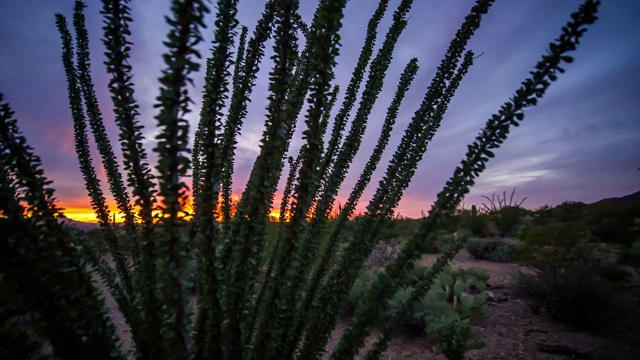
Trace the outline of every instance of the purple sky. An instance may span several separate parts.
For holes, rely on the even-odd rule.
[[[482,202],[481,196],[517,188],[516,199],[527,198],[524,206],[531,208],[568,201],[592,202],[603,198],[623,196],[640,190],[640,56],[640,2],[633,0],[603,1],[597,23],[591,27],[574,55],[575,60],[550,88],[538,107],[528,110],[523,125],[513,131],[465,200],[466,204]],[[397,211],[404,216],[420,216],[420,210],[428,211],[433,200],[462,158],[467,148],[485,122],[513,93],[581,2],[570,0],[513,1],[497,1],[469,46],[480,56],[460,87],[443,122]],[[62,207],[88,206],[73,146],[73,133],[61,57],[60,40],[54,22],[54,13],[61,12],[71,21],[73,1],[24,0],[6,2],[0,15],[0,91],[7,97],[16,113],[21,128],[42,160]],[[388,150],[361,202],[363,207],[371,197],[393,151],[419,103],[449,42],[473,3],[468,0],[421,0],[415,2],[407,28],[401,38],[382,93],[370,119],[362,148],[355,160],[340,195],[343,200],[355,182],[375,143],[381,124],[403,68],[412,57],[419,57],[421,68],[402,107]],[[157,92],[157,78],[163,65],[161,56],[167,29],[162,16],[169,11],[169,1],[138,0],[132,3],[134,22],[132,26],[134,82],[148,149],[152,148],[156,132],[153,106]],[[240,194],[255,158],[262,130],[266,103],[266,76],[272,63],[265,61],[238,147],[236,163],[235,192]],[[367,23],[377,4],[374,0],[351,0],[347,6],[342,35],[342,49],[335,81],[345,89],[363,41]],[[116,133],[107,90],[101,42],[100,1],[87,1],[86,14],[91,40],[94,79],[106,122],[116,146]],[[262,9],[263,1],[240,0],[239,21],[252,29]],[[199,108],[203,74],[201,70],[190,93]],[[383,37],[399,0],[393,0],[378,33]],[[316,1],[301,0],[301,9],[304,19],[310,21]],[[206,41],[201,47],[201,53],[207,57],[212,28],[203,31]],[[295,154],[302,142],[293,140],[292,150]],[[193,130],[196,123],[197,109],[190,118]]]

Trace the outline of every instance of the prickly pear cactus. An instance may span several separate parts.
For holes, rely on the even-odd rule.
[[[445,302],[449,304],[460,318],[479,317],[487,317],[490,313],[490,309],[486,303],[489,299],[493,298],[493,294],[487,290],[486,282],[488,277],[479,278],[478,276],[469,273],[463,269],[452,270],[451,268],[446,268],[434,281],[426,296],[435,301]]]

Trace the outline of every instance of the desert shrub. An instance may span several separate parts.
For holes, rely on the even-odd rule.
[[[392,318],[396,318],[400,316],[397,321],[400,329],[418,335],[424,332],[427,316],[431,315],[438,311],[451,311],[451,307],[446,306],[437,306],[441,304],[435,304],[423,298],[412,306],[412,308],[405,314],[400,315],[404,303],[408,301],[412,293],[416,289],[409,287],[400,290],[389,300],[387,312],[383,318],[383,321],[387,321]]]
[[[608,269],[605,261],[606,249],[593,243],[587,226],[581,222],[552,222],[542,226],[535,226],[527,230],[524,237],[524,245],[518,252],[518,257],[530,268],[532,272],[519,272],[514,276],[511,286],[515,294],[527,300],[533,311],[544,309],[553,318],[590,330],[596,329],[607,315],[607,310],[610,304],[611,287],[605,277],[616,278],[622,274],[612,269]]]
[[[602,276],[603,266],[599,256],[593,254],[593,248],[584,243],[580,243],[567,248],[554,247],[534,248],[535,255],[526,262],[532,271],[528,272],[518,271],[511,282],[510,287],[514,294],[526,300],[533,311],[538,312],[543,308],[552,318],[563,321],[588,330],[595,330],[607,316],[611,303],[611,288],[609,284]]]
[[[473,238],[468,241],[466,245],[467,250],[475,259],[487,260],[497,262],[508,262],[513,261],[517,248],[515,243],[499,239],[483,239]]]
[[[472,235],[480,237],[487,235],[487,230],[489,223],[489,216],[483,213],[479,213],[475,205],[474,204],[470,210],[462,210],[458,216],[460,219],[459,221],[460,227],[464,228],[470,231]]]
[[[549,205],[545,205],[538,209],[537,209],[532,212],[532,225],[537,226],[544,226],[553,221],[552,209]]]
[[[611,281],[620,281],[627,276],[621,268],[606,262],[607,251],[606,247],[593,243],[588,226],[582,222],[569,221],[565,222],[552,222],[542,226],[535,226],[527,230],[524,237],[525,246],[518,251],[518,257],[532,270],[528,272],[520,272],[514,277],[511,286],[515,294],[527,300],[531,308],[535,311],[545,310],[553,318],[590,330],[596,329],[606,317],[611,301]]]
[[[388,311],[382,319],[386,322],[392,319],[397,319],[397,324],[400,328],[413,334],[419,334],[424,332],[427,319],[445,315],[454,318],[486,317],[489,313],[489,309],[486,303],[493,295],[486,290],[486,284],[489,278],[488,272],[483,269],[474,268],[453,270],[447,266],[438,277],[427,294],[419,299],[408,311],[403,311],[404,304],[408,301],[415,291],[415,287],[406,287],[397,292],[389,301]],[[417,267],[412,270],[411,278],[418,281],[429,269]]]
[[[586,213],[585,220],[591,224],[595,224],[604,219],[619,219],[626,223],[632,223],[634,218],[640,217],[640,201],[637,201],[640,197],[636,194],[627,197],[616,199],[605,199],[590,205]]]
[[[517,239],[522,239],[528,230],[529,229],[536,226],[535,223],[535,213],[529,213],[520,219],[519,225],[516,228],[513,233],[513,237]]]
[[[475,236],[486,236],[490,221],[489,216],[485,214],[474,216],[469,216],[464,223],[466,228]]]
[[[91,242],[91,244],[95,250],[101,253],[105,253],[108,252],[108,246],[104,238],[102,231],[99,229],[93,229],[85,231],[86,239]]]
[[[427,317],[442,314],[448,314],[459,317],[453,306],[445,301],[436,301],[428,297],[422,298],[417,302],[406,312],[402,313],[403,305],[408,301],[415,289],[412,287],[406,287],[396,292],[388,302],[388,308],[381,320],[381,324],[394,319],[398,327],[398,330],[416,335],[424,333]],[[376,269],[370,269],[362,274],[356,281],[349,294],[349,301],[347,309],[350,315],[355,309],[357,304],[371,287],[375,279],[380,271]]]
[[[632,242],[634,238],[632,227],[633,225],[633,220],[629,218],[604,218],[599,220],[590,227],[593,235],[603,242],[617,244],[628,244]]]
[[[527,211],[523,208],[521,206],[527,198],[526,197],[520,200],[514,200],[514,197],[516,189],[514,188],[509,198],[507,198],[507,193],[504,191],[501,198],[500,194],[493,193],[491,197],[485,196],[481,196],[487,200],[487,203],[482,203],[481,206],[485,214],[487,214],[493,222],[494,222],[500,236],[508,236],[513,234],[520,222],[521,217],[525,215]]]
[[[632,243],[628,245],[622,245],[620,251],[618,261],[619,263],[628,265],[640,268],[640,237]]]
[[[437,343],[439,349],[448,360],[460,360],[464,359],[464,355],[467,350],[480,348],[484,346],[484,342],[474,335],[467,319],[460,319],[445,315],[430,318],[426,328],[428,336]]]
[[[587,205],[581,202],[566,201],[558,205],[551,210],[551,215],[554,220],[562,222],[576,222],[584,220],[585,216],[587,213]]]
[[[525,230],[522,239],[527,246],[536,247],[553,246],[568,249],[578,244],[591,241],[592,237],[587,226],[580,222],[553,222],[542,226],[534,226]]]
[[[103,231],[99,229],[93,229],[84,232],[87,241],[90,241],[93,248],[101,253],[109,253],[109,245],[106,240]],[[131,254],[135,249],[135,244],[128,235],[121,230],[115,230],[114,234],[117,240],[120,245],[120,251],[126,254]],[[186,230],[186,227],[182,228]]]
[[[584,220],[591,228],[594,235],[604,242],[622,244],[631,244],[635,239],[634,229],[636,228],[635,219],[640,218],[640,201],[637,200],[638,195],[617,199],[610,199],[602,200],[589,206],[589,210]]]
[[[426,253],[439,253],[444,252],[451,248],[451,247],[454,242],[456,235],[445,230],[438,230],[428,236],[425,242],[424,249]]]
[[[380,232],[379,239],[384,239],[406,237],[410,236],[417,228],[419,224],[419,220],[415,219],[403,218],[392,219],[386,220],[385,225]]]
[[[348,299],[348,305],[347,310],[351,313],[354,311],[358,303],[369,290],[371,286],[377,277],[380,271],[376,268],[372,268],[363,272],[355,281],[352,287],[349,292]]]
[[[526,210],[520,207],[516,206],[507,206],[500,209],[495,215],[495,219],[496,225],[502,237],[503,236],[510,236],[515,234],[515,231],[520,224],[522,218],[526,212]]]

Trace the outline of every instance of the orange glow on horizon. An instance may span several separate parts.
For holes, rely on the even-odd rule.
[[[270,213],[269,214],[269,221],[274,222],[280,222],[280,210],[278,209],[271,209]],[[283,221],[288,222],[290,219],[291,215],[288,211],[285,215],[285,220]]]
[[[92,208],[76,207],[65,207],[62,213],[68,218],[72,220],[89,223],[99,223],[98,219]],[[116,218],[118,221],[118,214],[116,214]]]
[[[99,221],[93,210],[89,205],[89,199],[85,198],[66,202],[60,201],[57,205],[63,209],[62,212],[67,218],[77,221],[88,223],[98,223]],[[110,221],[113,221],[114,213],[116,223],[122,223],[124,220],[124,215],[120,213],[114,200],[108,200],[107,205],[110,211]],[[279,207],[281,199],[276,195],[272,208],[268,215],[269,221],[276,222],[280,222],[280,211]],[[190,196],[183,210],[188,214],[185,219],[190,220],[193,213],[193,202]],[[241,194],[233,194],[232,201],[231,215],[234,215],[238,204],[241,198]],[[335,219],[341,211],[341,206],[339,201],[329,215],[329,220]],[[356,211],[350,217],[351,219],[364,213],[361,211]],[[292,214],[288,210],[284,220],[288,222]],[[308,221],[313,217],[313,207],[307,215]],[[221,214],[221,200],[218,204],[217,214]],[[154,215],[160,215],[158,211],[154,211]],[[222,221],[221,215],[216,220]],[[133,212],[137,212],[136,208]]]
[[[68,218],[72,220],[88,223],[99,223],[99,220],[93,209],[88,205],[90,202],[88,198],[79,200],[71,202],[60,202],[56,204],[64,210],[60,211]],[[110,212],[110,221],[113,221],[113,217],[115,213],[115,222],[120,223],[124,222],[124,216],[119,210],[114,200],[107,200],[107,206]],[[193,198],[189,197],[183,209],[186,214],[184,217],[187,220],[191,220],[194,210]],[[236,212],[236,207],[240,199],[240,195],[232,195],[232,204],[231,213],[232,215]],[[154,210],[152,215],[161,217],[161,212],[158,210]],[[221,200],[218,204],[218,214],[221,210]],[[137,214],[138,210],[134,208],[134,214]],[[222,221],[221,216],[217,220]]]

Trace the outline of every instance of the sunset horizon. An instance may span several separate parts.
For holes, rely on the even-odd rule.
[[[55,202],[62,209],[61,213],[67,218],[75,221],[94,224],[98,224],[99,220],[91,207],[71,206],[67,205],[63,202]],[[427,204],[424,209],[416,209],[410,213],[413,215],[408,215],[396,211],[395,216],[403,218],[418,219],[427,216],[433,202]],[[106,202],[110,212],[110,216],[116,215],[116,223],[120,223],[124,222],[124,215],[118,211],[114,200]],[[567,200],[552,205],[546,204],[534,207],[527,206],[525,201],[521,207],[525,209],[534,211],[546,206],[554,207],[563,203],[582,202]],[[269,213],[269,218],[272,219],[279,217],[280,211],[278,208],[280,202],[274,202],[275,205]],[[490,201],[486,200],[478,203],[465,203],[461,205],[466,209],[470,209],[472,205],[482,208],[482,204],[490,205]],[[584,204],[589,204],[603,200],[608,199],[628,196],[640,192],[640,188],[638,191],[614,197],[606,197],[590,202]],[[366,210],[364,206],[360,206],[354,215],[363,214]],[[336,205],[333,210],[336,211],[338,206],[345,204],[346,198],[341,201],[336,201]],[[240,198],[240,194],[233,194],[234,197]],[[514,200],[521,201],[523,198],[514,198]],[[502,196],[502,193],[495,195]],[[510,192],[508,192],[507,197],[509,196]],[[89,200],[87,197],[87,204]]]

